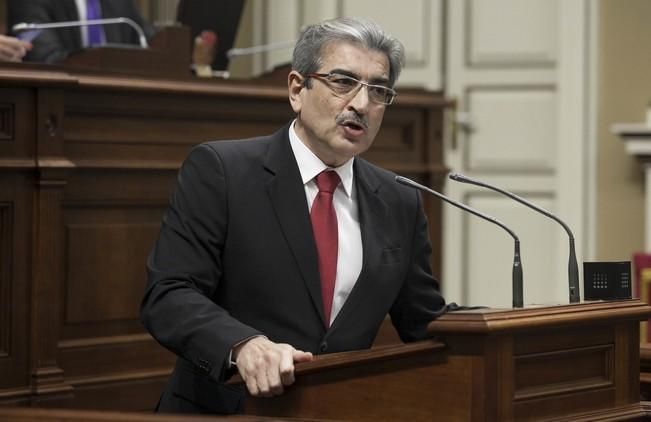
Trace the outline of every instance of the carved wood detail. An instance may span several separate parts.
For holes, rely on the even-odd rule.
[[[14,140],[14,109],[13,104],[4,103],[0,103],[0,141],[10,140]]]

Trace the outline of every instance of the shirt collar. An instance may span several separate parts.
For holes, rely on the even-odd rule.
[[[299,138],[294,128],[295,120],[289,126],[289,134],[290,144],[297,162],[301,176],[304,185],[315,178],[321,172],[326,169],[331,168],[321,161]],[[352,197],[353,177],[353,170],[354,156],[342,165],[332,169],[337,172],[341,180],[341,185],[348,197]]]

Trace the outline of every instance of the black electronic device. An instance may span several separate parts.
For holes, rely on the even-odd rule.
[[[587,300],[605,300],[628,299],[632,298],[631,264],[629,260],[619,262],[583,262],[584,284],[584,298]]]

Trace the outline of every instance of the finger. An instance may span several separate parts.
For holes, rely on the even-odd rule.
[[[313,354],[310,352],[306,352],[298,350],[294,350],[293,354],[293,358],[294,362],[307,362],[313,360]]]
[[[280,377],[283,385],[291,385],[295,382],[294,373],[294,355],[296,351],[295,349],[292,349],[291,353],[284,354],[281,360],[279,369],[280,371]]]
[[[281,381],[280,370],[281,363],[285,355],[289,353],[288,349],[282,345],[279,345],[268,357],[266,368],[267,379],[269,387],[269,391],[271,395],[278,395],[283,393],[283,386]]]
[[[2,45],[0,45],[0,59],[5,61],[12,60],[13,56],[13,52],[7,47]]]
[[[255,377],[251,376],[252,377],[244,378],[244,375],[243,377],[245,380],[247,388],[248,391],[251,396],[256,397],[260,394]]]
[[[0,36],[0,44],[12,49],[26,49],[31,48],[31,43],[21,40],[17,38],[5,36]]]
[[[263,397],[271,397],[272,395],[270,390],[267,372],[264,368],[260,368],[256,373],[255,377],[257,384],[258,392],[258,396]]]
[[[269,366],[267,375],[269,384],[270,394],[272,396],[274,396],[282,394],[284,390],[283,385],[281,381],[280,370],[278,365],[274,365],[270,367]]]
[[[20,61],[27,51],[18,46],[12,45],[5,45],[0,52],[0,56],[3,60],[8,61],[13,61],[15,62]]]

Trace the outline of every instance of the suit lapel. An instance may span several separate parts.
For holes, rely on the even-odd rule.
[[[367,293],[375,288],[374,281],[377,276],[377,270],[380,266],[382,252],[387,244],[382,228],[387,224],[388,214],[387,205],[380,195],[381,184],[372,171],[369,164],[361,159],[355,158],[355,178],[363,251],[363,261],[362,270],[355,285],[330,329],[332,331],[342,324],[350,310],[355,308],[365,298]]]
[[[86,17],[80,16],[76,4],[75,0],[62,0],[58,6],[64,8],[64,14],[61,20],[82,20]]]
[[[320,290],[320,278],[318,270],[318,261],[306,199],[305,192],[296,160],[290,146],[287,127],[273,136],[265,163],[265,168],[273,175],[267,184],[266,189],[280,225],[302,275],[313,303],[323,322],[324,318],[322,300]]]

